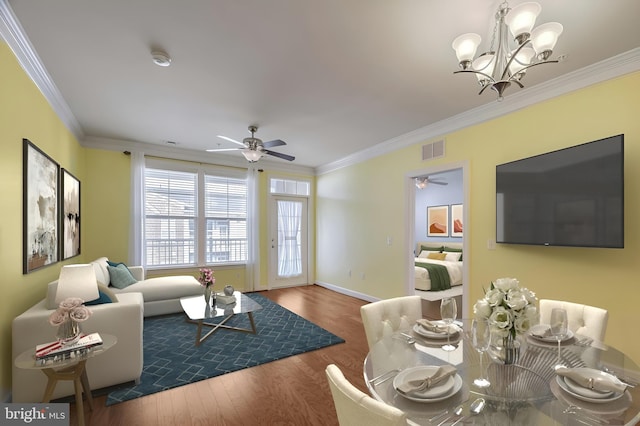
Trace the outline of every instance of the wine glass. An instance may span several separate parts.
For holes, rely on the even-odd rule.
[[[485,373],[483,365],[483,358],[484,352],[488,350],[491,336],[490,333],[490,324],[487,318],[483,318],[479,319],[474,319],[472,322],[471,335],[473,347],[479,352],[480,362],[480,377],[475,379],[473,383],[476,386],[482,388],[490,386],[489,380],[485,377]]]
[[[555,336],[558,344],[558,356],[557,363],[554,368],[562,367],[564,366],[561,362],[561,342],[563,338],[564,338],[568,331],[568,322],[567,313],[565,309],[557,308],[553,308],[551,313],[550,324],[550,330],[552,335]]]
[[[455,350],[455,346],[451,345],[450,340],[450,326],[457,317],[457,306],[455,298],[451,297],[445,297],[441,300],[440,311],[442,320],[444,321],[447,327],[446,329],[447,337],[447,344],[441,347],[446,351],[451,351]]]

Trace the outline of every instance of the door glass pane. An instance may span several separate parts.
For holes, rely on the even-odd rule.
[[[297,201],[293,201],[277,200],[278,212],[278,276],[284,278],[302,275],[301,229],[302,202]]]

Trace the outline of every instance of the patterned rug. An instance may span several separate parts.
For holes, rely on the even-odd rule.
[[[264,308],[252,314],[258,331],[256,335],[220,329],[206,340],[199,347],[195,346],[196,325],[185,321],[186,316],[182,313],[164,316],[145,318],[143,334],[144,344],[144,365],[140,384],[117,389],[109,393],[106,402],[107,406],[213,377],[344,342],[344,340],[258,294],[247,294]],[[250,328],[248,316],[243,314],[234,316],[225,324],[237,327]],[[210,329],[204,326],[203,333]]]

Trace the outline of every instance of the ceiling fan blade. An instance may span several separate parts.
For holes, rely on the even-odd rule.
[[[221,135],[217,135],[217,137],[237,144],[242,146],[245,147],[245,144],[241,142],[235,140],[231,138]]]
[[[266,141],[268,142],[263,142],[263,147],[266,148],[270,148],[278,146],[286,145],[286,142],[283,141],[279,139],[275,139],[277,140]]]
[[[447,182],[443,182],[439,181],[428,180],[429,185],[430,184],[443,185],[448,185],[448,183]]]
[[[208,149],[205,151],[210,152],[214,152],[231,151],[235,151],[243,149],[244,148],[222,148],[220,149]]]
[[[290,161],[296,160],[295,159],[295,157],[289,155],[276,152],[268,150],[264,149],[266,150],[263,150],[264,153]]]

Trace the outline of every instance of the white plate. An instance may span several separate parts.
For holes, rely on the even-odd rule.
[[[539,337],[533,334],[531,334],[537,330],[541,332],[550,327],[547,325],[539,324],[532,327],[529,332],[529,336],[534,339],[537,340],[550,343],[557,343],[556,337],[552,335],[547,337]],[[561,339],[561,342],[564,342],[574,337],[574,333],[570,330],[568,330],[566,335]]]
[[[409,395],[398,392],[398,394],[410,400],[418,402],[434,402],[441,401],[450,397],[457,393],[462,388],[462,379],[457,373],[453,377],[449,377],[442,385],[420,392],[413,392]],[[393,387],[397,390],[398,386],[411,380],[417,380],[434,373],[439,368],[436,366],[418,366],[409,368],[400,372],[393,380]]]
[[[596,399],[609,398],[615,393],[612,391],[603,391],[605,392],[590,389],[582,386],[573,380],[567,377],[563,377],[566,385],[570,389],[575,393],[579,394],[583,396]]]
[[[414,324],[413,329],[416,333],[424,337],[432,339],[447,339],[447,332],[438,333],[440,332],[433,332],[426,329],[418,324]],[[449,334],[449,336],[453,336],[457,334],[457,330],[456,332]],[[438,321],[435,321],[436,324],[445,324]],[[450,326],[458,328],[453,325]]]
[[[606,398],[590,398],[576,393],[570,389],[561,376],[556,376],[556,380],[560,388],[572,396],[580,400],[593,403],[601,404],[611,402],[616,400],[622,397],[625,393],[613,393],[612,397]]]

